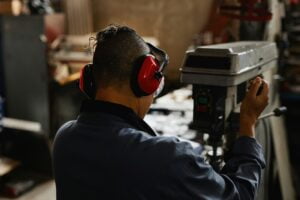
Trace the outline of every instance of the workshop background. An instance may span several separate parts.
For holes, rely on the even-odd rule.
[[[51,161],[51,150],[56,131],[64,122],[77,118],[81,102],[86,98],[78,89],[78,80],[81,68],[86,64],[91,62],[94,42],[93,38],[96,32],[111,24],[127,25],[133,28],[147,41],[167,51],[170,58],[170,63],[166,71],[166,86],[160,98],[155,102],[145,120],[162,135],[175,135],[205,145],[205,135],[198,134],[193,128],[193,105],[191,85],[179,81],[187,50],[214,44],[242,41],[267,41],[276,43],[278,55],[275,70],[266,78],[271,84],[272,90],[275,94],[274,106],[286,107],[287,111],[273,122],[264,122],[260,129],[267,133],[259,138],[268,161],[257,199],[300,199],[300,129],[298,124],[300,113],[300,1],[294,0],[115,0],[0,0],[0,200],[12,199],[25,200],[56,200]]]

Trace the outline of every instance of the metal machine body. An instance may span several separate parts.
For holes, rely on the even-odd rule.
[[[0,101],[0,157],[4,156],[19,161],[24,168],[49,176],[52,176],[51,161],[51,157],[48,137],[50,133],[49,90],[48,72],[46,54],[46,45],[43,40],[44,28],[44,16],[20,16],[16,17],[10,16],[0,16]]]
[[[181,70],[181,82],[193,85],[193,95],[194,103],[192,128],[196,130],[201,134],[209,134],[208,145],[212,146],[212,153],[208,154],[209,161],[215,169],[221,168],[222,161],[220,153],[218,153],[218,147],[223,147],[224,143],[223,134],[230,132],[226,135],[235,135],[238,131],[238,116],[240,104],[244,97],[251,80],[257,76],[276,67],[277,51],[275,43],[269,42],[254,41],[252,42],[238,42],[200,47],[193,50],[187,51]]]
[[[0,54],[0,96],[2,96],[4,101],[4,111],[6,117],[39,122],[42,126],[43,134],[48,135],[50,134],[50,130],[49,123],[50,119],[49,106],[49,94],[48,70],[46,60],[46,45],[41,39],[44,33],[44,20],[43,16],[21,16],[17,17],[7,16],[0,16],[0,45],[1,49]]]

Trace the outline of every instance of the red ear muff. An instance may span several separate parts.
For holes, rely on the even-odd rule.
[[[131,87],[134,93],[137,97],[146,96],[154,93],[158,88],[163,76],[161,71],[160,73],[160,66],[159,64],[153,55],[149,54],[141,57],[139,62],[136,65],[134,71],[133,69],[133,74]]]
[[[147,55],[145,58],[137,78],[138,78],[138,84],[141,90],[148,94],[151,94],[155,92],[158,88],[159,87],[162,76],[160,76],[161,74],[161,72],[159,72],[160,67],[158,63],[152,55]]]
[[[93,71],[92,73],[93,67],[93,65],[91,64],[89,64],[82,68],[79,81],[79,88],[88,98],[93,99],[95,98],[96,91],[96,87],[95,82],[93,76]]]
[[[80,91],[84,93],[84,69],[85,67],[81,69],[80,74],[79,85],[79,89],[82,90]]]

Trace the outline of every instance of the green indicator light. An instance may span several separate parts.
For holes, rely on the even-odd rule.
[[[199,103],[204,104],[208,104],[208,99],[204,97],[199,97],[199,100],[198,98]]]

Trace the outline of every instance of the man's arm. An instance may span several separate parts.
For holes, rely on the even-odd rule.
[[[200,199],[215,200],[219,200],[254,199],[261,175],[261,171],[265,164],[261,147],[254,138],[246,137],[240,137],[236,142],[233,149],[231,158],[224,167],[221,173],[218,173],[208,164],[204,160],[193,148],[188,142],[173,141],[174,148],[174,154],[173,159],[169,166],[165,171],[165,182],[161,182],[161,191],[167,199],[194,200]]]
[[[190,145],[181,142],[175,143],[174,159],[167,171],[168,176],[174,178],[165,191],[174,199],[211,199],[254,199],[260,181],[262,169],[265,165],[262,149],[255,139],[255,124],[257,119],[268,103],[268,84],[260,78],[256,78],[251,85],[241,106],[240,131],[240,136],[235,143],[231,153],[231,156],[224,167],[221,173],[215,172],[211,166],[205,163],[202,157],[196,153]],[[263,84],[263,90],[258,94],[261,84]]]

